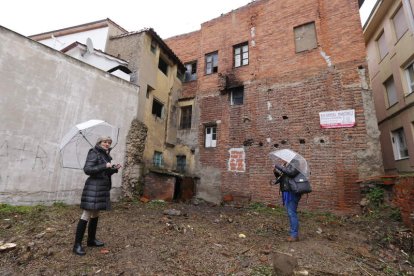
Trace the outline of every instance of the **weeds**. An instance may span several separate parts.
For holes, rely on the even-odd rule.
[[[284,213],[284,209],[280,207],[269,207],[262,203],[258,202],[253,202],[255,203],[251,203],[248,207],[249,210],[254,211],[260,213],[273,214],[280,213]]]
[[[378,207],[382,205],[384,200],[384,191],[383,189],[378,187],[374,187],[368,192],[367,197],[372,205],[376,207]]]
[[[270,266],[266,266],[262,265],[264,266],[258,266],[254,267],[250,275],[255,276],[271,276],[273,273],[273,268]]]

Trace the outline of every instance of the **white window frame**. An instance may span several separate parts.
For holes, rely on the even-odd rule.
[[[414,91],[414,61],[413,61],[404,69],[406,76],[408,91],[407,95],[413,93]],[[410,74],[410,70],[411,72],[411,77]]]
[[[193,62],[186,63],[185,66],[186,68],[184,82],[187,82],[197,80],[197,61],[191,61]]]
[[[157,167],[163,167],[163,156],[162,152],[154,151],[153,160],[153,165]]]
[[[205,129],[205,147],[208,148],[212,147],[216,147],[217,143],[217,127],[216,125],[214,126],[206,126]]]
[[[238,67],[245,66],[249,64],[249,49],[248,42],[247,42],[234,46],[234,67]]]
[[[395,160],[398,160],[405,159],[409,158],[408,149],[406,140],[404,130],[403,128],[400,128],[396,130],[391,132],[391,139],[394,155]]]

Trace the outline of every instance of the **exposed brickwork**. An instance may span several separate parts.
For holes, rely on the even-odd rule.
[[[144,181],[145,183],[143,192],[143,196],[151,200],[156,199],[168,201],[172,201],[174,196],[174,192],[176,180],[175,176],[169,176],[161,174],[150,172],[145,177]]]
[[[393,203],[400,208],[401,213],[404,223],[408,226],[414,231],[414,177],[401,177],[396,185],[394,185],[393,192],[394,192]]]
[[[269,180],[273,177],[271,160],[267,156],[274,149],[289,148],[299,152],[309,161],[312,173],[311,179],[314,191],[302,206],[318,209],[346,212],[358,210],[360,197],[359,186],[354,182],[360,177],[381,173],[371,165],[382,161],[371,159],[368,144],[379,150],[379,143],[367,136],[366,117],[362,96],[361,80],[357,68],[365,68],[365,49],[356,0],[334,0],[330,1],[292,0],[283,1],[269,0],[259,0],[227,14],[202,24],[200,31],[168,39],[167,43],[183,62],[198,60],[197,81],[185,84],[183,97],[195,95],[195,103],[201,110],[198,119],[199,157],[200,168],[211,167],[221,170],[221,190],[223,195],[236,195],[267,203],[279,203],[277,187],[269,185]],[[352,128],[332,129],[321,129],[319,123],[319,111],[355,109],[356,117],[356,126]],[[296,54],[293,27],[315,21],[318,44],[318,48]],[[233,46],[247,40],[249,44],[249,65],[233,69]],[[231,148],[245,148],[246,172],[230,172],[228,168]],[[244,84],[244,105],[230,106],[229,94],[222,90],[224,76],[227,87]],[[217,123],[217,148],[204,148],[205,124]],[[218,50],[218,74],[204,75],[205,54]],[[366,163],[367,170],[362,173],[359,169],[362,162]]]

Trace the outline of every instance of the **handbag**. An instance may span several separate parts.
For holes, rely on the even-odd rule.
[[[290,178],[289,181],[290,191],[291,191],[296,194],[301,194],[313,192],[312,191],[311,185],[309,181],[302,173],[298,173],[294,178]]]

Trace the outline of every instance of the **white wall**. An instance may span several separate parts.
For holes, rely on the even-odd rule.
[[[105,52],[105,48],[108,34],[109,27],[97,29],[66,35],[48,39],[37,41],[52,48],[57,50],[61,50],[76,41],[86,45],[86,40],[88,37],[92,40],[94,48]]]
[[[80,195],[87,176],[80,170],[62,169],[60,163],[59,143],[64,134],[75,124],[91,119],[102,119],[121,128],[119,143],[112,153],[114,160],[123,162],[126,136],[132,119],[137,115],[138,87],[59,52],[24,37],[0,26],[0,161],[2,165],[0,172],[0,203],[21,204],[49,203],[60,201],[71,204],[80,202]],[[121,173],[113,176],[113,197],[120,195]]]

